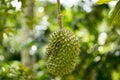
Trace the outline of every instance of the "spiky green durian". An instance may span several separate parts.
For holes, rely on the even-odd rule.
[[[50,41],[46,50],[46,63],[48,71],[54,75],[61,76],[62,76],[71,72],[74,68],[76,64],[79,57],[79,42],[78,38],[74,35],[74,33],[68,30],[63,28],[64,29],[60,29],[56,31],[51,34]]]

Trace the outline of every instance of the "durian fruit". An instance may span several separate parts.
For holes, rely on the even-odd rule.
[[[49,72],[54,75],[58,76],[62,76],[67,74],[71,72],[74,69],[79,57],[79,41],[77,37],[75,36],[73,32],[68,30],[64,28],[63,28],[61,29],[60,29],[56,31],[51,34],[49,43],[47,48],[46,49],[46,63],[48,71]]]

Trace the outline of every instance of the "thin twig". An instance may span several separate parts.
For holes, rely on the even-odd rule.
[[[58,23],[60,28],[62,28],[62,16],[60,8],[60,0],[57,0],[57,4],[58,16]]]

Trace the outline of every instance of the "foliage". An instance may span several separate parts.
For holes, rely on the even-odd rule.
[[[0,80],[31,80],[34,78],[32,76],[34,75],[30,73],[33,72],[31,70],[26,68],[22,65],[21,64],[20,62],[15,61],[13,62],[8,64],[4,63],[1,64],[4,66],[0,66]]]
[[[102,4],[107,3],[111,1],[116,1],[114,0],[98,0],[97,4]]]
[[[119,23],[120,19],[119,21],[120,9],[120,1],[118,1],[114,9],[111,14],[110,23],[111,24],[118,26],[120,25],[120,21]],[[111,1],[117,1],[115,0],[100,0],[96,3],[98,4],[102,4],[107,3]]]
[[[115,7],[113,11],[111,16],[111,20],[112,24],[117,25],[117,26],[120,25],[120,21],[119,23],[120,19],[119,20],[120,11],[120,2],[119,0]]]

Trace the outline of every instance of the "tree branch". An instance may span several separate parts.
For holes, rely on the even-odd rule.
[[[57,5],[58,17],[58,23],[60,28],[62,28],[62,16],[60,8],[60,0],[57,0]]]

